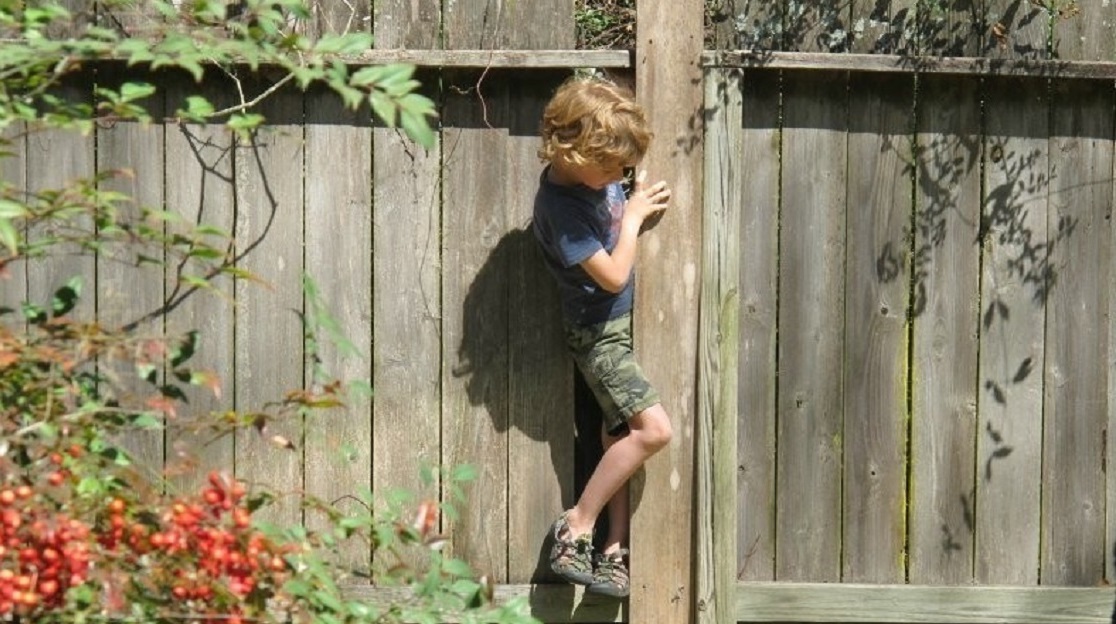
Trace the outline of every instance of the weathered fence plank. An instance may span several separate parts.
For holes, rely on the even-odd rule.
[[[739,238],[739,363],[734,375],[738,387],[736,457],[733,468],[737,474],[737,510],[736,575],[738,579],[765,581],[775,579],[776,434],[777,348],[780,194],[781,174],[780,77],[777,73],[745,71],[742,86],[742,117],[732,156],[733,167],[740,171],[740,182],[729,197],[741,212]],[[718,180],[722,174],[709,170],[707,179]],[[724,106],[733,105],[730,90]]]
[[[980,287],[980,247],[975,243],[980,215],[980,96],[978,80],[920,77],[917,142],[914,160],[916,181],[911,315],[913,319],[911,458],[911,493],[908,535],[908,574],[912,583],[933,584],[967,583],[972,577],[973,530],[972,501],[976,398],[973,383],[978,363],[978,300],[971,295]]]
[[[976,578],[980,583],[1033,584],[1037,582],[1040,477],[1042,432],[1042,375],[1033,374],[1044,360],[1043,330],[1045,297],[1041,291],[1045,262],[1043,241],[1048,239],[1045,212],[1049,189],[1047,146],[1047,106],[1044,85],[1007,79],[988,82],[986,91],[985,192],[979,235],[985,256],[981,284],[981,324],[978,408],[976,507]]]
[[[448,529],[454,553],[465,557],[476,569],[502,581],[507,577],[507,526],[508,332],[508,267],[493,253],[508,229],[506,195],[507,159],[499,156],[507,148],[506,111],[506,88],[487,81],[483,95],[476,87],[478,75],[460,73],[448,81],[445,110],[442,230],[444,262],[441,299],[447,312],[443,321],[442,342],[446,360],[443,376],[442,458],[446,467],[469,463],[477,469],[478,478],[464,487],[465,499],[460,517]]]
[[[143,101],[155,122],[150,124],[121,120],[97,127],[97,168],[99,173],[117,170],[128,173],[107,179],[103,188],[123,193],[134,200],[121,206],[121,218],[131,220],[141,215],[144,208],[163,209],[165,202],[165,93],[161,91]],[[165,291],[162,266],[137,262],[135,257],[136,249],[103,247],[97,259],[97,322],[113,328],[136,321],[144,315],[153,313],[164,303]],[[159,483],[164,466],[165,429],[128,431],[121,441],[140,467]],[[153,18],[153,10],[146,2],[133,5],[110,7],[98,4],[94,7],[98,24],[111,27],[124,36],[136,36]],[[123,402],[128,405],[142,405],[145,398],[156,391],[156,383],[162,383],[167,371],[160,361],[155,379],[143,380],[136,378],[134,364],[126,361],[119,365],[101,360],[98,365],[115,368],[121,379],[120,391],[128,395]],[[97,74],[98,85],[117,89],[121,83],[139,78],[122,67],[101,67]],[[163,317],[148,317],[138,328],[139,332],[158,337],[163,331]],[[142,252],[165,262],[163,250],[147,249]]]
[[[27,169],[26,187],[32,192],[51,190],[57,191],[81,180],[91,180],[95,172],[95,140],[92,134],[84,136],[70,130],[29,126],[26,157]],[[64,286],[72,279],[80,280],[81,297],[72,314],[92,318],[95,308],[95,261],[89,254],[81,253],[74,244],[62,242],[52,244],[49,257],[28,264],[28,299],[50,314],[51,297],[56,290]],[[88,104],[92,99],[91,82],[86,75],[61,85],[53,90],[53,95],[71,103]],[[35,228],[28,232],[29,241],[33,242],[56,237],[60,232],[49,228]],[[87,232],[93,231],[93,220],[88,214],[76,217],[72,226]]]
[[[636,622],[689,622],[694,610],[692,518],[698,339],[698,318],[701,263],[703,92],[700,59],[703,42],[703,3],[696,0],[669,3],[643,1],[637,3],[638,34],[636,71],[637,99],[646,110],[654,139],[644,160],[651,180],[665,179],[672,188],[671,206],[657,226],[643,234],[639,250],[633,324],[636,352],[642,367],[660,395],[674,433],[673,441],[646,464],[630,491],[643,493],[632,504],[631,546],[633,573],[629,618]]]
[[[740,353],[740,225],[745,207],[741,200],[743,171],[736,167],[742,147],[743,71],[735,69],[710,69],[704,75],[706,108],[709,112],[704,166],[723,175],[704,177],[703,256],[700,307],[711,312],[701,317],[698,370],[700,380],[696,431],[697,489],[696,502],[697,580],[696,584],[697,622],[728,622],[734,620],[732,608],[737,566],[737,502],[738,376]]]
[[[145,124],[133,121],[118,121],[97,130],[97,169],[99,173],[120,172],[104,181],[104,188],[126,194],[132,200],[119,206],[121,220],[132,221],[141,216],[144,209],[163,210],[165,183],[165,123]],[[107,328],[119,328],[159,309],[164,300],[163,268],[156,264],[138,262],[136,256],[140,250],[122,245],[103,247],[97,263],[97,321]],[[164,461],[164,438],[162,429],[129,432],[126,443],[138,464],[158,475]],[[122,390],[131,395],[122,402],[127,405],[141,405],[144,398],[156,391],[156,385],[136,378],[133,363],[101,362],[117,371],[125,382]],[[99,85],[115,88],[130,78],[125,74],[106,71],[98,75]],[[164,115],[163,94],[161,90],[146,101],[153,119],[161,119]],[[162,335],[162,318],[156,317],[139,326],[138,333],[154,336]],[[162,249],[145,249],[141,251],[163,261]],[[157,362],[159,376],[164,374],[162,362]]]
[[[844,278],[845,297],[843,387],[843,431],[844,451],[842,580],[850,582],[903,583],[906,573],[904,562],[906,537],[908,346],[907,325],[909,264],[904,241],[911,222],[911,176],[907,164],[911,151],[911,119],[915,83],[910,77],[896,76],[884,81],[878,77],[852,76],[849,83],[848,185],[846,208],[847,218],[847,249]]]
[[[1116,544],[1116,470],[1106,470],[1106,515],[1105,544]],[[1116,297],[1112,297],[1111,293],[1116,292],[1116,271],[1109,271],[1107,277],[1107,290],[1110,294],[1108,305],[1108,319],[1107,323],[1108,337],[1107,342],[1109,357],[1116,352]],[[1107,426],[1106,438],[1116,431],[1116,376],[1109,368],[1107,400]],[[1110,580],[1116,578],[1116,557],[1105,556],[1105,579]],[[1116,466],[1116,444],[1106,443],[1105,467]],[[1116,184],[1108,189],[1109,201],[1116,205]],[[1109,235],[1116,239],[1116,224],[1109,216],[1110,231]],[[1116,164],[1114,162],[1113,179],[1116,179]]]
[[[1111,270],[1111,225],[1113,173],[1113,128],[1114,91],[1072,81],[1053,81],[1052,101],[1057,103],[1058,114],[1051,116],[1050,175],[1051,192],[1047,209],[1049,272],[1045,362],[1041,581],[1045,584],[1091,585],[1104,579],[1106,557],[1106,478],[1096,466],[1105,466],[1105,440],[1108,418],[1108,380],[1111,358],[1105,334],[1110,295],[1106,273]],[[1069,26],[1058,41],[1058,52],[1074,58],[1110,58],[1116,50],[1112,26],[1116,6],[1101,5],[1083,8],[1084,15],[1058,20]]]
[[[373,272],[372,129],[369,109],[349,110],[337,95],[324,89],[311,89],[305,96],[305,226],[305,272],[316,293],[316,301],[307,295],[303,308],[309,319],[320,317],[319,304],[334,322],[338,336],[333,336],[326,327],[316,326],[313,341],[306,345],[305,387],[318,390],[330,379],[341,379],[347,383],[372,381],[374,398],[392,397],[394,391],[419,390],[410,386],[378,388],[373,369],[373,305],[375,294]],[[343,408],[310,414],[306,420],[304,442],[304,486],[308,495],[322,499],[345,512],[360,513],[366,511],[354,497],[373,489],[373,472],[381,466],[373,452],[372,404],[369,397],[351,385],[349,400]],[[345,544],[342,551],[343,560],[365,568],[371,556],[365,544]],[[423,451],[400,444],[401,451],[384,455],[402,460]],[[407,415],[407,426],[399,427],[399,432],[411,431],[410,424],[421,425],[425,411]],[[323,528],[326,519],[307,513],[306,522],[310,528]],[[437,358],[440,350],[415,354]],[[410,236],[398,236],[413,246],[415,239]],[[376,284],[388,293],[390,284]],[[416,234],[404,227],[399,231]]]
[[[1112,168],[1113,134],[1111,125],[1112,89],[1089,89],[1067,82],[1055,82],[1054,104],[1072,106],[1072,114],[1054,114],[1052,157],[1052,184],[1065,192],[1052,193],[1050,217],[1079,219],[1069,243],[1053,249],[1053,264],[1065,273],[1074,294],[1058,292],[1052,311],[1054,318],[1070,313],[1069,327],[1063,321],[1059,337],[1071,341],[1065,346],[1060,338],[1055,353],[1071,356],[1072,327],[1081,328],[1079,315],[1089,315],[1085,352],[1099,358],[1092,370],[1079,370],[1076,364],[1067,369],[1068,362],[1056,362],[1063,374],[1076,376],[1066,387],[1053,388],[1049,391],[1098,404],[1078,404],[1079,414],[1068,415],[1067,435],[1094,435],[1098,422],[1111,437],[1116,430],[1116,381],[1110,365],[1116,344],[1113,340],[1113,311],[1111,258],[1113,189],[1116,176]],[[1054,57],[1088,61],[1112,61],[1116,52],[1116,3],[1081,3],[1065,7],[1054,19],[1052,42]],[[1093,557],[1103,556],[1106,580],[1116,578],[1116,558],[1106,555],[1116,542],[1116,478],[1112,469],[1116,456],[1110,436],[1102,449],[1101,466],[1106,466],[1104,492],[1106,503],[1103,544],[1078,544],[1097,551],[1093,556],[1077,552],[1068,575],[1062,571],[1067,561],[1061,561],[1051,578],[1044,570],[1042,581],[1068,582],[1073,575],[1088,583],[1093,574]],[[1079,472],[1070,490],[1082,488],[1081,499],[1065,501],[1071,510],[1076,506],[1085,525],[1076,527],[1092,534],[1099,509],[1082,509],[1082,503],[1097,504],[1092,480],[1098,477],[1094,465],[1091,473]],[[1107,296],[1102,309],[1075,310],[1066,303],[1086,303],[1091,295]],[[1053,550],[1071,549],[1068,533],[1054,538]],[[1082,442],[1086,452],[1096,458],[1094,443],[1104,437]],[[1050,500],[1054,503],[1071,493],[1058,488]],[[1057,405],[1055,414],[1067,415],[1065,408]],[[1078,362],[1080,355],[1072,355],[1072,361]],[[1079,378],[1083,374],[1094,378],[1087,380]],[[1107,338],[1096,334],[1107,330]],[[1080,248],[1075,239],[1084,239]],[[1092,275],[1076,275],[1085,270]]]
[[[412,143],[398,131],[379,127],[373,129],[374,209],[373,373],[374,437],[376,448],[373,476],[374,490],[381,493],[401,487],[424,496],[436,496],[437,483],[422,484],[421,471],[438,466],[441,411],[439,392],[443,348],[439,333],[443,312],[438,282],[442,265],[439,224],[440,168],[441,144],[428,150]]]
[[[912,408],[909,459],[911,477],[908,537],[908,579],[915,584],[953,584],[970,582],[973,574],[973,500],[977,396],[974,381],[977,375],[979,302],[980,248],[976,241],[981,211],[980,143],[981,106],[978,80],[969,78],[919,77],[917,148],[912,162],[916,177],[914,235],[912,259]]]
[[[206,471],[215,469],[233,472],[233,440],[231,436],[214,438],[211,433],[192,431],[192,426],[205,422],[206,414],[231,407],[228,397],[234,383],[234,321],[231,278],[223,275],[210,280],[210,289],[195,289],[173,268],[168,272],[166,330],[173,338],[194,330],[198,332],[195,354],[186,364],[191,367],[209,370],[223,383],[224,395],[217,397],[208,389],[197,387],[187,389],[189,411],[178,418],[175,427],[168,431],[166,456],[174,487],[189,491],[204,482]],[[225,127],[183,123],[168,126],[166,139],[166,166],[168,173],[166,184],[167,210],[179,216],[185,224],[208,224],[231,236],[235,225],[235,208],[233,159],[234,139]],[[168,112],[184,106],[186,94],[196,93],[197,85],[187,76],[175,76],[166,89]],[[215,75],[210,75],[205,94],[218,110],[229,104],[228,94],[235,92],[234,87]],[[231,243],[211,238],[206,243],[232,252]],[[181,227],[172,222],[168,227],[169,232],[181,231]]]
[[[1059,114],[1052,115],[1051,174],[1052,192],[1047,214],[1050,236],[1068,231],[1069,245],[1051,241],[1051,264],[1065,279],[1054,287],[1048,316],[1045,409],[1047,419],[1043,471],[1044,482],[1052,485],[1043,487],[1043,520],[1042,583],[1091,584],[1105,578],[1110,542],[1106,528],[1106,479],[1096,467],[1105,466],[1106,440],[1110,396],[1108,389],[1112,358],[1103,335],[1111,299],[1106,272],[1111,272],[1113,159],[1114,128],[1113,123],[1114,91],[1069,81],[1053,81],[1053,101],[1059,103]],[[1053,43],[1056,56],[1085,60],[1111,60],[1116,52],[1116,5],[1065,6],[1055,17]],[[1082,360],[1098,364],[1082,367]],[[1063,514],[1054,513],[1061,505]]]
[[[538,127],[546,102],[566,72],[533,77],[523,76],[515,79],[525,86],[510,109],[506,198],[509,230],[503,237],[502,246],[508,248],[508,298],[509,390],[508,521],[509,583],[522,583],[554,578],[547,565],[550,544],[547,540],[549,526],[563,509],[574,505],[574,425],[573,370],[564,345],[560,306],[554,281],[547,271],[531,230],[534,195],[542,168],[536,154],[539,147]]]
[[[441,384],[443,357],[441,327],[445,312],[441,301],[440,280],[443,264],[441,239],[442,153],[441,135],[430,150],[415,144],[398,130],[375,123],[372,132],[373,207],[372,328],[373,439],[375,443],[371,484],[381,502],[391,490],[405,489],[424,499],[437,500],[440,480],[436,472],[440,454],[442,409]],[[380,47],[438,48],[439,8],[431,3],[389,2],[378,5],[374,27],[375,43]],[[364,117],[351,129],[353,146],[367,159],[367,145],[357,145],[368,140],[368,110],[362,110]],[[434,73],[416,76],[425,86],[422,93],[437,102],[440,97]],[[422,483],[423,468],[434,473],[434,483]]]
[[[304,387],[304,349],[301,318],[303,310],[302,284],[304,199],[303,102],[301,93],[291,88],[274,93],[261,103],[259,111],[269,122],[249,138],[238,140],[234,154],[236,209],[234,230],[238,268],[243,268],[268,286],[241,279],[235,281],[236,320],[234,333],[237,383],[233,389],[236,409],[249,414],[281,399],[287,392]],[[273,417],[264,428],[238,430],[235,442],[236,475],[250,482],[266,481],[286,492],[302,489],[302,416],[295,410]],[[265,519],[282,525],[296,525],[302,520],[297,498],[284,495],[263,511]],[[270,85],[262,80],[245,81],[245,95],[261,93]],[[288,447],[272,438],[279,435],[292,443]]]
[[[776,578],[780,580],[838,581],[841,573],[841,514],[843,391],[841,373],[844,346],[845,212],[847,157],[846,147],[847,83],[844,73],[811,74],[786,72],[784,79],[782,206],[780,224],[779,319],[777,424],[777,492],[795,492],[794,496],[777,496]]]

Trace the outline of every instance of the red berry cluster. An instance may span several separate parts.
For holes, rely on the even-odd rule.
[[[35,503],[35,490],[27,484],[0,488],[0,617],[11,613],[26,616],[40,609],[49,609],[61,604],[65,593],[70,587],[84,582],[89,574],[91,556],[89,538],[91,529],[81,521]]]
[[[157,505],[115,497],[95,509],[92,526],[62,512],[79,513],[62,501],[66,498],[60,488],[70,481],[70,474],[52,457],[49,462],[56,465],[45,480],[49,488],[0,481],[0,622],[13,615],[27,618],[67,608],[65,593],[72,587],[89,582],[102,593],[102,607],[109,616],[128,610],[128,599],[148,605],[170,605],[175,614],[190,613],[200,622],[210,621],[230,624],[259,615],[253,610],[277,593],[290,574],[285,547],[277,545],[253,527],[244,485],[214,471],[198,493]]]
[[[288,570],[283,551],[251,526],[251,513],[244,504],[245,490],[244,485],[214,472],[209,475],[209,483],[198,495],[176,499],[152,522],[152,515],[132,512],[123,500],[115,499],[109,504],[107,519],[100,536],[102,547],[139,567],[142,558],[142,574],[133,575],[134,590],[145,597],[160,594],[173,599],[178,611],[186,605],[191,612],[206,616],[220,616],[220,622],[236,622],[246,598],[255,590],[274,591],[286,581]]]

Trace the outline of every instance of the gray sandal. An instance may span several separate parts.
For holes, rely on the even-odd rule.
[[[564,512],[554,523],[551,531],[554,541],[550,554],[550,567],[553,572],[569,582],[584,585],[588,585],[594,582],[592,532],[573,538],[566,517],[568,512]]]
[[[587,587],[587,591],[617,598],[623,598],[628,596],[630,592],[630,574],[625,559],[630,551],[622,548],[612,553],[600,555],[597,559],[597,565],[595,569],[593,582]]]

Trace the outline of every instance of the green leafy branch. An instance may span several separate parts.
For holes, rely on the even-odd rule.
[[[376,116],[391,127],[399,126],[415,141],[429,148],[435,141],[430,121],[437,116],[433,101],[416,92],[419,83],[412,79],[413,65],[391,65],[351,68],[348,61],[373,47],[372,34],[359,32],[307,37],[300,27],[311,15],[303,0],[249,0],[232,6],[216,0],[199,0],[178,5],[162,0],[150,0],[149,11],[125,32],[89,23],[65,38],[48,36],[53,31],[68,27],[76,21],[68,9],[50,2],[26,8],[15,2],[0,2],[0,32],[12,35],[0,49],[0,132],[17,120],[90,132],[94,120],[152,120],[142,102],[156,92],[155,86],[141,82],[127,82],[118,88],[97,86],[93,105],[71,103],[51,93],[66,77],[93,62],[115,61],[152,70],[172,68],[186,71],[197,81],[203,81],[208,67],[222,70],[237,83],[239,102],[221,109],[197,95],[173,111],[174,119],[202,123],[219,121],[242,134],[262,124],[266,119],[251,111],[267,96],[290,82],[305,90],[313,84],[325,84],[353,110],[367,102]],[[254,74],[263,68],[278,69],[280,76],[266,92],[253,98],[245,94],[238,77],[243,68]]]

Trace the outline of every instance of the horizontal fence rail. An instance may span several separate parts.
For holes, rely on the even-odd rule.
[[[736,67],[754,69],[844,71],[875,73],[925,74],[929,75],[940,74],[966,76],[1014,76],[1032,78],[1056,78],[1086,80],[1116,80],[1116,61],[1053,60],[1035,59],[1003,59],[976,57],[939,57],[874,54],[845,54],[740,50],[736,51],[706,51],[701,58],[705,67]]]

